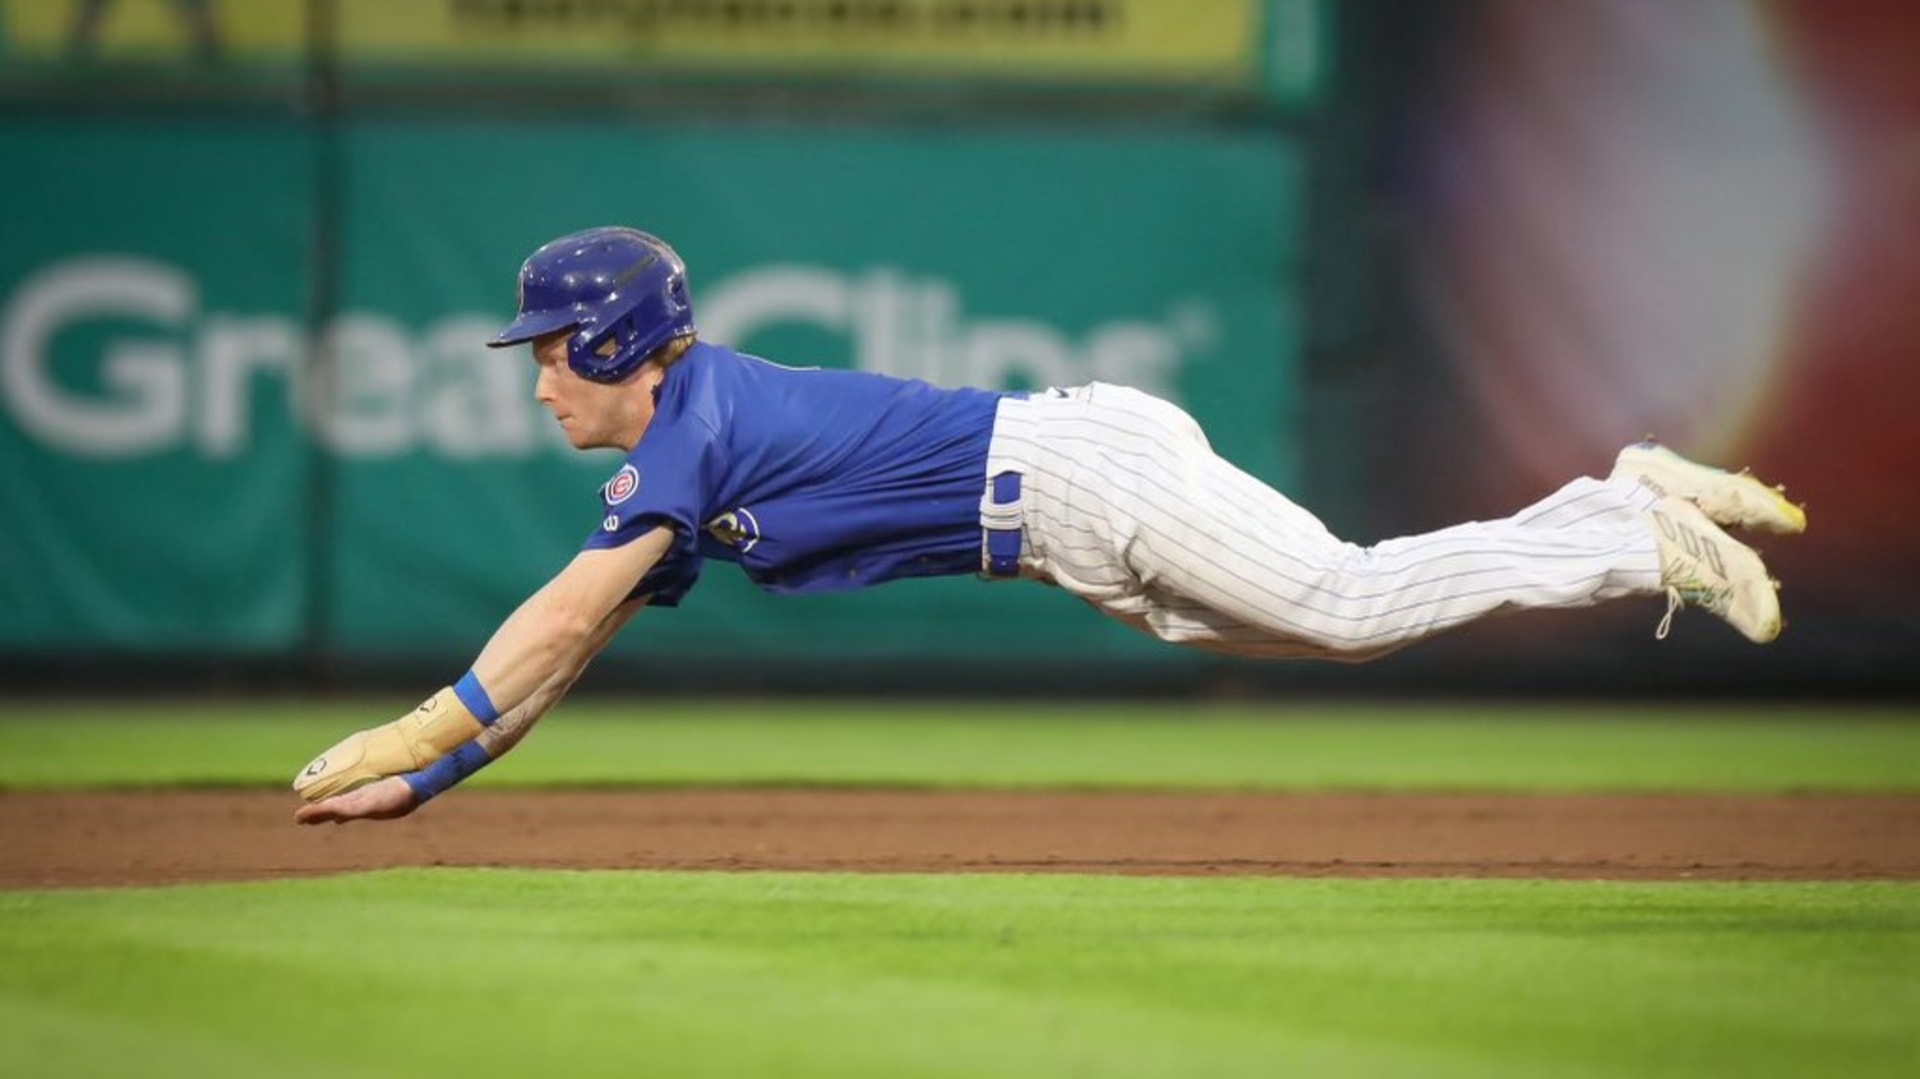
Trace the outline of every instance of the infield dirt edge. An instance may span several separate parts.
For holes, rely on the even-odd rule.
[[[802,870],[853,872],[1069,872],[1172,875],[1250,875],[1678,880],[1920,880],[1920,795],[1593,795],[995,792],[868,790],[612,790],[462,791],[403,820],[301,828],[291,823],[295,799],[278,791],[40,791],[0,793],[0,888],[146,885],[291,877],[412,866],[502,866],[555,869]]]

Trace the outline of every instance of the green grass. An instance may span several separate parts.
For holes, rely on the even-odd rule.
[[[1414,1076],[1911,1075],[1920,1043],[1920,883],[1747,884],[944,875],[589,873],[431,869],[269,883],[104,891],[0,892],[0,1071],[28,1076],[510,1076]],[[854,705],[569,703],[480,784],[723,784],[1487,790],[1920,791],[1920,724],[1911,710],[1582,707]],[[277,783],[344,732],[397,715],[411,702],[122,707],[0,703],[0,787]]]
[[[1485,1076],[1910,1075],[1920,1050],[1920,887],[1899,884],[1753,885],[986,876],[889,876],[430,870],[275,883],[88,892],[0,893],[0,1034],[13,1074],[181,1076],[741,1076]]]
[[[1920,714],[1912,709],[1704,708],[1631,705],[1367,706],[1024,705],[999,703],[906,706],[633,701],[564,703],[509,759],[478,777],[476,785],[693,784],[1556,791],[1920,791]],[[353,729],[385,721],[410,707],[411,701],[134,706],[0,704],[0,788],[192,784],[227,785],[284,784],[310,757]]]

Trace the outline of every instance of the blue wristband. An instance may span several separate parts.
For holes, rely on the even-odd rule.
[[[457,747],[424,769],[404,774],[400,777],[409,785],[418,803],[425,803],[486,766],[492,759],[488,752],[474,739]]]
[[[456,696],[465,707],[484,725],[491,725],[498,719],[499,714],[491,699],[473,671],[469,669],[453,687]]]

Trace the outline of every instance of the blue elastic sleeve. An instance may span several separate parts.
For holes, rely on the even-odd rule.
[[[498,719],[499,714],[491,699],[473,671],[469,669],[453,687],[456,696],[467,709],[484,725],[489,726]]]
[[[474,739],[457,747],[424,769],[402,775],[419,803],[425,803],[486,766],[492,759],[488,752]]]

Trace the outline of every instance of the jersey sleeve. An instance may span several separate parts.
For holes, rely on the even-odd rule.
[[[652,428],[601,489],[602,521],[583,543],[583,549],[605,549],[621,547],[660,526],[671,527],[674,541],[660,561],[644,576],[631,595],[649,597],[649,606],[676,607],[697,580],[704,562],[697,545],[704,508],[715,503],[720,448],[713,434],[697,421]]]

